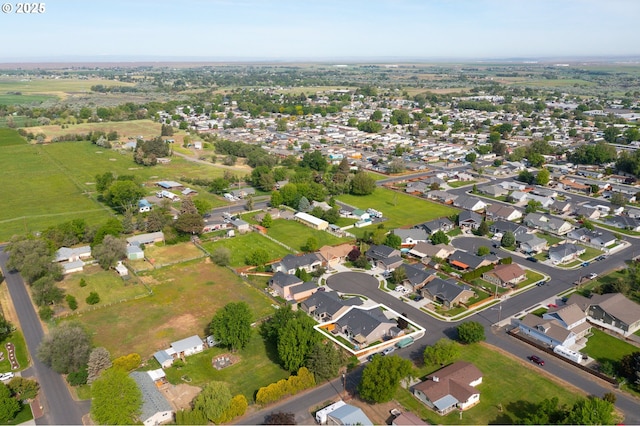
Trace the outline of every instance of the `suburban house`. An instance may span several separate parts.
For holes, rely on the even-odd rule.
[[[402,413],[394,417],[391,424],[393,426],[425,426],[429,424],[423,420],[419,417],[413,413],[409,412],[402,412]]]
[[[599,229],[590,230],[586,228],[579,228],[571,231],[566,235],[571,239],[589,244],[589,245],[601,248],[615,244],[616,239],[612,232]]]
[[[233,228],[239,232],[239,233],[243,233],[251,231],[250,230],[250,224],[247,222],[239,218],[235,218],[230,221],[230,222]]]
[[[426,193],[427,198],[434,200],[439,201],[445,204],[452,204],[458,197],[457,195],[449,193],[450,192],[439,190],[433,190]]]
[[[572,180],[568,179],[561,179],[560,183],[563,189],[590,195],[592,190],[591,186],[576,182]]]
[[[395,321],[387,318],[380,307],[376,307],[368,310],[353,307],[335,321],[335,328],[348,339],[354,341],[360,347],[365,347],[374,342],[384,340],[388,337],[396,337],[400,332]]]
[[[240,198],[241,199],[246,197],[255,195],[255,189],[251,187],[245,187],[247,188],[243,188],[230,191],[231,195],[236,198]]]
[[[156,232],[136,235],[129,237],[126,240],[129,245],[146,245],[153,244],[159,242],[164,242],[164,235],[162,231]]]
[[[521,251],[528,254],[535,253],[539,253],[547,249],[548,245],[548,241],[533,234],[520,234],[516,236],[516,242]]]
[[[493,270],[483,273],[482,278],[487,281],[493,284],[504,287],[509,285],[514,286],[523,281],[526,280],[526,271],[516,263],[504,264],[496,265]]]
[[[429,240],[430,235],[424,228],[420,228],[400,229],[400,228],[392,231],[395,235],[401,238],[403,247],[412,247],[416,244],[420,242],[425,242]]]
[[[67,274],[84,271],[83,270],[85,263],[83,260],[91,257],[91,246],[82,246],[80,247],[72,248],[62,247],[55,252],[53,263],[60,263],[61,265],[63,274]]]
[[[454,228],[454,224],[447,218],[441,218],[426,222],[419,225],[415,226],[415,228],[422,228],[430,235],[438,231],[448,232]]]
[[[435,245],[428,243],[417,243],[413,248],[409,250],[409,254],[417,257],[423,259],[427,257],[431,259],[432,258],[446,259],[450,255],[455,252],[455,248],[449,245],[441,244]]]
[[[422,296],[434,301],[441,303],[446,307],[452,307],[460,303],[464,303],[466,302],[475,295],[471,288],[465,285],[460,285],[453,279],[446,280],[436,277],[423,286],[420,291]]]
[[[152,204],[147,200],[146,199],[142,199],[138,201],[138,209],[139,213],[150,212],[152,208]]]
[[[601,214],[600,209],[599,211],[596,207],[588,206],[580,206],[575,212],[576,217],[581,217],[585,219],[592,220],[596,220],[600,218]]]
[[[296,276],[292,274],[288,274],[278,271],[270,278],[268,282],[268,286],[274,291],[282,298],[286,300],[292,300],[291,292],[291,288],[298,285],[304,283],[301,279]]]
[[[139,416],[139,420],[146,426],[153,426],[166,423],[173,421],[173,411],[170,404],[159,389],[155,382],[148,372],[133,371],[128,375],[134,380],[142,395],[142,405]]]
[[[487,204],[483,201],[475,197],[468,196],[462,195],[454,200],[453,205],[462,209],[466,210],[477,211],[481,211],[486,208]]]
[[[345,261],[349,253],[353,250],[354,246],[349,244],[343,244],[336,246],[324,246],[319,249],[318,253],[321,258],[323,262],[323,266],[327,268],[332,268]]]
[[[499,197],[508,195],[509,191],[509,190],[501,186],[497,185],[489,185],[481,188],[478,190],[482,193],[488,195],[492,197]]]
[[[574,292],[567,301],[568,304],[576,303],[580,308],[588,317],[591,322],[625,336],[635,333],[640,327],[640,305],[630,300],[620,293],[612,293],[599,295],[594,293],[589,299]]]
[[[281,272],[292,275],[299,269],[303,270],[310,273],[316,270],[322,266],[322,260],[317,253],[309,253],[297,256],[292,254],[286,255],[281,261],[272,265],[272,270],[276,272]]]
[[[640,219],[633,218],[628,216],[614,216],[605,220],[605,223],[620,229],[625,229],[635,231],[637,232],[640,231]]]
[[[489,226],[490,232],[497,234],[503,234],[507,232],[512,232],[516,237],[519,235],[525,234],[529,232],[528,228],[519,224],[502,220],[497,220]]]
[[[365,253],[366,258],[375,266],[383,269],[387,271],[392,271],[403,263],[400,251],[385,245],[371,245],[369,249]]]
[[[579,258],[578,257],[582,254],[585,253],[586,249],[578,245],[570,243],[566,243],[553,246],[549,248],[548,253],[550,260],[555,264],[560,264],[569,262]]]
[[[483,220],[483,217],[479,214],[473,211],[462,210],[459,214],[458,219],[459,227],[464,230],[465,229],[477,230]]]
[[[297,212],[294,216],[295,220],[296,220],[314,229],[321,230],[326,230],[330,224],[324,220],[303,212]]]
[[[182,339],[178,341],[171,343],[171,349],[175,358],[182,358],[204,351],[204,342],[198,335],[194,335],[187,338]]]
[[[488,206],[485,210],[487,218],[494,220],[500,220],[513,221],[522,218],[522,212],[514,207],[498,203],[495,203]]]
[[[289,287],[289,294],[290,298],[286,300],[290,301],[288,302],[296,303],[300,302],[306,299],[316,292],[318,291],[319,287],[315,281],[308,281],[297,285]]]
[[[524,203],[527,199],[528,194],[526,192],[518,191],[514,191],[508,196],[509,200],[515,203]]]
[[[428,271],[420,264],[415,265],[413,264],[406,264],[402,266],[404,269],[406,274],[406,278],[402,282],[403,286],[413,291],[416,291],[427,283],[431,279],[435,276],[433,270]]]
[[[550,211],[554,213],[561,214],[566,214],[571,213],[572,209],[572,205],[570,201],[565,201],[555,200],[554,203],[549,206]]]
[[[344,300],[336,292],[318,291],[300,304],[301,309],[320,323],[332,321],[340,316],[353,306],[358,306],[362,305],[362,301],[359,297],[354,297]]]
[[[472,407],[480,402],[480,393],[476,388],[482,381],[483,376],[479,369],[469,362],[463,361],[458,361],[443,368],[437,371],[413,387],[413,395],[426,405],[441,415],[445,415],[455,410],[463,411]]]
[[[564,235],[573,229],[573,226],[569,222],[553,217],[538,213],[530,213],[525,216],[523,223],[528,226],[539,229],[543,231],[559,235]]]
[[[534,339],[554,347],[558,345],[568,347],[575,345],[577,341],[585,336],[589,333],[591,326],[587,321],[587,317],[577,304],[569,304],[560,309],[549,311],[541,318],[535,315],[529,313],[520,321],[518,327],[521,332]]]
[[[469,270],[474,270],[482,266],[486,266],[492,264],[496,264],[499,259],[494,256],[487,256],[481,257],[474,254],[459,250],[450,255],[447,260],[449,264],[459,269],[464,271]]]

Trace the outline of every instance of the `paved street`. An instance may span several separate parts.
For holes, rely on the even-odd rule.
[[[8,271],[6,267],[8,256],[4,251],[4,247],[0,247],[0,266],[13,301],[28,348],[32,365],[22,376],[28,377],[35,376],[41,387],[40,400],[44,410],[44,416],[35,421],[40,425],[81,425],[83,415],[89,412],[90,401],[78,402],[73,400],[62,376],[58,374],[40,362],[36,357],[37,349],[44,335],[42,327],[30,299],[25,285],[21,277],[18,273]]]

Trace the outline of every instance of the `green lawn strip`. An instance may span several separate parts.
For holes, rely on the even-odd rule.
[[[340,217],[335,224],[336,225],[340,227],[344,227],[347,226],[352,225],[358,221],[358,219],[348,218]]]
[[[540,261],[544,261],[548,259],[548,254],[545,252],[542,252],[535,254],[533,257]]]
[[[231,252],[231,257],[230,266],[234,267],[247,266],[246,258],[252,251],[258,248],[265,249],[269,254],[269,260],[279,259],[292,252],[275,242],[256,232],[252,232],[234,236],[236,237],[222,239],[214,242],[206,242],[201,245],[211,254],[219,247],[227,247]]]
[[[455,411],[446,416],[439,416],[420,402],[405,389],[400,389],[396,394],[396,399],[399,403],[431,424],[453,425],[458,424],[517,424],[524,413],[520,410],[529,403],[538,403],[544,399],[553,396],[558,397],[560,406],[565,404],[570,405],[582,396],[570,391],[564,386],[549,379],[537,369],[515,359],[505,356],[486,345],[474,344],[461,346],[461,359],[472,363],[483,373],[483,382],[476,387],[480,392],[480,400],[479,404],[463,413],[461,419],[459,413]],[[419,377],[423,377],[439,369],[431,366],[423,366],[419,371]],[[523,391],[523,384],[526,384],[526,391]]]
[[[447,235],[450,237],[454,237],[462,234],[462,230],[459,228],[455,228],[448,232],[447,231]]]
[[[168,348],[171,342],[196,334],[202,335],[209,322],[218,309],[230,302],[244,301],[251,307],[255,321],[273,313],[272,301],[263,292],[245,283],[229,269],[215,266],[203,259],[179,264],[145,273],[141,279],[153,286],[153,295],[93,310],[71,318],[84,324],[93,337],[94,346],[103,346],[109,350],[113,358],[133,352],[139,353],[144,359],[150,357],[155,351]]]
[[[388,189],[379,187],[375,189],[374,193],[366,196],[358,196],[346,194],[339,196],[338,200],[350,205],[363,209],[372,208],[381,212],[388,220],[383,223],[386,229],[391,229],[404,226],[411,226],[437,218],[450,216],[458,212],[458,209],[415,197],[402,193]]]
[[[0,104],[5,105],[38,105],[45,101],[57,99],[55,96],[47,95],[20,95],[4,94],[0,94]]]
[[[3,372],[20,371],[26,369],[29,365],[29,356],[25,341],[22,332],[19,330],[14,330],[12,334],[0,343],[0,349],[4,355],[4,359],[0,363],[0,373]],[[19,365],[19,370],[12,370],[7,351],[6,344],[9,342],[13,343],[15,351],[16,359]]]
[[[586,346],[586,347],[581,351],[599,362],[607,361],[618,362],[625,356],[637,351],[638,351],[638,348],[624,341],[599,330],[595,328],[591,328],[592,336],[589,337]]]
[[[463,186],[472,185],[477,183],[477,181],[455,181],[451,182],[447,182],[447,185],[451,187],[452,188],[458,188]]]
[[[501,286],[498,286],[485,280],[480,278],[473,280],[473,284],[481,288],[486,292],[492,294],[499,293],[497,294],[502,294],[510,290],[509,289]]]
[[[134,278],[127,281],[122,280],[115,271],[111,270],[105,271],[96,265],[86,268],[85,272],[67,275],[63,281],[57,285],[66,292],[65,294],[73,295],[77,299],[78,305],[77,311],[81,312],[92,306],[96,307],[101,306],[147,294],[148,290]],[[87,305],[86,300],[90,292],[96,292],[100,297],[100,302],[95,305]],[[67,302],[62,302],[65,308],[64,313],[74,312],[68,308]],[[84,278],[87,285],[84,287],[80,287],[80,280]]]
[[[539,232],[535,235],[547,241],[549,246],[552,246],[561,242],[563,239],[558,237],[540,232]]]
[[[373,179],[377,181],[385,179],[388,179],[390,176],[372,172],[366,172],[368,176],[372,177]]]
[[[186,357],[186,365],[180,368],[172,367],[165,370],[169,382],[173,384],[186,383],[182,378],[189,380],[188,384],[195,386],[202,386],[211,381],[222,381],[227,383],[233,395],[242,394],[250,401],[254,401],[255,394],[259,388],[288,377],[289,373],[271,360],[273,348],[268,348],[257,330],[254,330],[251,339],[245,348],[232,354],[240,358],[239,362],[221,370],[216,370],[212,365],[212,359],[217,355],[229,353],[229,349],[216,347],[208,349],[201,353]]]
[[[268,230],[267,235],[296,250],[302,251],[302,247],[306,245],[307,241],[310,237],[315,237],[319,247],[326,245],[335,245],[350,241],[348,238],[339,238],[323,231],[316,230],[298,222],[292,220],[276,219]]]
[[[593,225],[600,227],[608,229],[617,233],[624,234],[632,236],[640,236],[640,232],[624,229],[623,229],[610,225],[599,222],[597,222]]]
[[[581,260],[588,261],[589,261],[603,254],[601,250],[583,245],[579,245],[587,250],[583,254],[579,256]]]
[[[542,317],[542,315],[548,311],[548,309],[543,307],[542,307],[530,312],[530,313],[537,316]]]

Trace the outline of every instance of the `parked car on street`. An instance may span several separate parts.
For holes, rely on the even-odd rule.
[[[393,346],[386,348],[382,351],[382,355],[387,355],[395,351],[395,347]]]
[[[591,273],[589,276],[589,278],[593,280],[593,279],[597,278],[598,274],[596,273]]]
[[[535,355],[532,355],[528,357],[528,359],[538,365],[543,366],[544,366],[544,360],[543,360],[539,357]]]

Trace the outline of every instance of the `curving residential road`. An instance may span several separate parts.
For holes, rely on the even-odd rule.
[[[22,277],[16,271],[9,271],[6,266],[8,255],[4,250],[4,246],[0,246],[0,265],[11,297],[20,322],[32,363],[31,371],[40,385],[40,402],[43,407],[44,415],[35,421],[38,425],[83,425],[82,417],[89,412],[90,401],[78,402],[74,401],[62,376],[40,362],[36,356],[37,348],[44,336],[41,324],[32,304]]]

